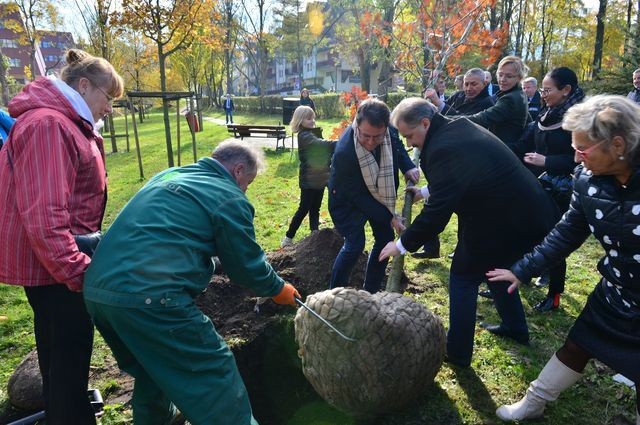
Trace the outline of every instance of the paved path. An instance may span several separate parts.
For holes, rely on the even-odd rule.
[[[276,138],[258,137],[245,137],[241,140],[263,148],[267,148],[276,149]],[[292,147],[292,143],[294,148],[297,148],[297,138],[294,137],[292,142],[292,137],[288,136],[285,140],[284,144],[286,148],[290,149]],[[206,117],[203,116],[203,120],[209,122],[213,123],[218,125],[225,126],[226,124],[224,120],[218,118]],[[231,137],[224,140],[238,140],[232,137]],[[280,142],[280,147],[282,146],[282,142]]]

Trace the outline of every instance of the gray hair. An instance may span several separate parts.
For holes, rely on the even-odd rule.
[[[633,74],[637,74],[640,73],[640,68],[636,69],[633,73]]]
[[[640,164],[640,157],[638,147],[640,143],[640,122],[638,118],[640,114],[640,106],[623,96],[611,95],[598,95],[588,98],[583,102],[575,105],[566,112],[562,126],[563,130],[585,132],[590,141],[595,142],[606,140],[608,146],[615,136],[621,136],[625,141],[625,155],[633,166]]]
[[[254,172],[259,173],[265,169],[265,156],[262,150],[245,142],[234,140],[228,140],[220,143],[214,150],[211,156],[227,167],[232,167],[238,164],[245,164],[248,172]]]
[[[516,72],[519,76],[521,80],[526,77],[529,71],[529,69],[524,63],[520,57],[516,56],[506,56],[500,61],[498,65],[498,69],[503,66],[509,64],[513,64]]]
[[[464,77],[470,77],[474,76],[478,78],[483,81],[485,78],[486,73],[490,73],[489,71],[485,71],[479,68],[470,68],[464,75]]]
[[[435,114],[436,111],[434,106],[428,101],[422,98],[416,97],[404,99],[395,107],[391,114],[391,122],[396,128],[399,122],[403,122],[409,127],[413,128],[419,125],[422,119],[426,118],[431,120]]]
[[[522,82],[522,84],[531,82],[532,83],[537,87],[538,83],[536,78],[532,77],[526,77]]]

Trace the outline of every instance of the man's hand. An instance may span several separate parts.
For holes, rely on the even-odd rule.
[[[405,190],[407,192],[411,192],[413,195],[413,203],[415,203],[423,199],[424,199],[422,193],[421,188],[413,186],[411,187],[406,187]]]
[[[400,255],[400,251],[397,247],[395,242],[391,240],[381,251],[378,260],[382,261],[387,258],[392,256],[396,256]]]
[[[293,306],[297,305],[294,298],[302,298],[294,286],[288,283],[285,283],[281,291],[277,295],[272,297],[273,301],[279,304],[288,304]]]
[[[437,93],[436,90],[432,88],[427,88],[424,93],[424,97],[425,99],[430,101],[437,107],[439,107],[441,102],[440,98]]]
[[[404,224],[405,220],[403,216],[394,215],[391,221],[391,225],[394,230],[399,234],[405,230],[406,228]]]
[[[412,182],[413,184],[417,184],[419,180],[420,176],[420,172],[418,168],[414,167],[406,172],[404,175],[405,179]]]
[[[521,283],[517,277],[508,269],[495,269],[490,271],[485,274],[488,278],[489,282],[503,282],[505,281],[513,283],[508,287],[508,293],[510,294],[517,290]]]

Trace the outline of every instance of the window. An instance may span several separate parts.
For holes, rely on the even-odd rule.
[[[61,59],[57,56],[55,55],[48,55],[44,57],[44,60],[47,62],[57,62]]]
[[[42,41],[41,43],[41,47],[44,48],[49,48],[54,47],[52,42],[48,41]]]
[[[19,67],[22,65],[20,59],[9,58],[9,63],[10,67]]]
[[[13,39],[0,39],[0,47],[7,48],[17,48],[19,47],[17,42]]]

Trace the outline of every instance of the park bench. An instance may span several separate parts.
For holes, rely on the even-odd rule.
[[[282,140],[282,149],[285,149],[285,140],[287,136],[285,126],[279,125],[258,125],[236,124],[227,124],[227,129],[230,134],[233,134],[235,138],[241,138],[241,140],[245,137],[253,137],[260,136],[258,137],[276,138],[276,149],[278,149],[280,141]]]

